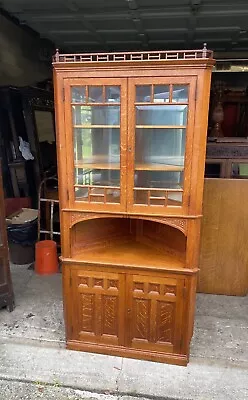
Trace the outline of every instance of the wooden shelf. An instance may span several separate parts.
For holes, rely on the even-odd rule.
[[[136,129],[186,129],[186,126],[184,125],[136,125]]]
[[[71,102],[71,105],[74,106],[81,106],[85,107],[90,106],[106,106],[104,107],[111,106],[120,106],[120,102],[105,102],[101,103],[97,102]]]
[[[73,257],[76,261],[90,262],[90,263],[94,262],[104,264],[135,267],[146,266],[152,267],[155,269],[159,267],[172,269],[184,267],[184,261],[178,256],[165,251],[164,253],[143,243],[128,240],[120,243],[118,242],[108,247],[96,249],[89,251],[85,251],[85,249],[80,253]]]
[[[140,164],[141,163],[135,165],[135,170],[144,171],[175,171],[180,172],[184,170],[183,166],[176,165],[162,164],[152,164],[144,163]],[[91,163],[77,162],[74,164],[75,168],[79,168],[97,170],[119,170],[120,168],[120,163],[95,163],[97,162]]]
[[[159,101],[156,100],[152,102],[135,102],[135,106],[151,106],[162,105],[166,106],[168,105],[172,106],[179,105],[183,105],[187,106],[190,104],[187,102],[175,102]]]
[[[113,128],[120,129],[120,125],[91,125],[87,124],[89,125],[83,124],[76,124],[78,125],[73,125],[73,128],[91,129],[100,128],[107,129],[111,128],[111,129]]]
[[[74,164],[75,166],[75,168],[79,168],[97,170],[120,170],[120,163],[86,163],[82,162],[80,163],[78,162]]]
[[[135,170],[152,171],[182,171],[184,170],[184,166],[175,165],[165,164],[146,163],[145,163],[139,163],[135,165]]]

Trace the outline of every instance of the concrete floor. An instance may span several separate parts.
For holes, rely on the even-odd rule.
[[[233,297],[198,294],[197,301],[194,336],[192,341],[190,362],[187,368],[168,365],[79,352],[74,352],[64,349],[64,324],[63,319],[61,274],[49,276],[39,276],[25,266],[11,266],[16,303],[16,309],[10,314],[4,309],[0,310],[0,344],[2,351],[0,355],[0,389],[9,387],[6,382],[15,382],[17,396],[28,384],[29,392],[32,388],[37,391],[36,379],[46,382],[53,391],[58,391],[57,385],[53,385],[53,377],[62,381],[59,392],[71,390],[107,393],[112,392],[110,397],[138,395],[145,398],[156,397],[167,399],[229,399],[248,399],[248,297]],[[61,397],[53,395],[56,399],[92,398],[85,394],[71,394],[66,392]],[[35,397],[31,390],[30,398],[39,398],[39,393],[45,398],[45,392],[41,390]],[[26,397],[11,397],[14,399],[29,398],[26,393]],[[49,391],[48,398],[53,397]],[[21,373],[18,364],[22,365]],[[49,361],[49,367],[45,365]]]

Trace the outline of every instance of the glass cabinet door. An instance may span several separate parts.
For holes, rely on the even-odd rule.
[[[125,199],[123,198],[122,189],[126,184],[126,165],[125,160],[126,154],[126,141],[125,132],[126,118],[120,115],[125,115],[126,95],[126,79],[122,80],[118,79],[81,79],[78,85],[76,80],[72,80],[69,88],[70,106],[70,125],[72,126],[73,150],[73,165],[71,165],[73,172],[69,178],[73,184],[70,191],[73,201],[79,203],[81,209],[113,209],[124,210],[126,205]]]
[[[168,80],[160,78],[148,82],[144,79],[136,79],[131,82],[129,88],[131,106],[134,108],[129,131],[129,152],[133,154],[133,158],[130,162],[130,170],[134,172],[129,176],[129,187],[132,191],[129,197],[129,209],[145,212],[145,208],[150,212],[168,212],[170,207],[181,209],[186,202],[188,188],[185,185],[185,176],[189,174],[190,169],[186,162],[186,149],[189,132],[193,133],[193,128],[189,122],[194,120],[189,115],[189,104],[194,88],[190,81],[184,78],[176,78]]]

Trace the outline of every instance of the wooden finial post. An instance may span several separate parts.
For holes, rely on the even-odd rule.
[[[203,49],[202,56],[203,58],[207,58],[207,43],[204,43],[203,45]]]
[[[53,58],[55,58],[55,62],[59,62],[59,49],[56,49],[55,57]]]

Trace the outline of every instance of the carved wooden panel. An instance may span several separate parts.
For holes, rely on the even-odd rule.
[[[187,233],[188,222],[187,219],[183,218],[163,217],[157,217],[151,216],[147,217],[142,215],[142,218],[141,216],[125,214],[111,214],[111,218],[127,218],[142,219],[157,222],[163,224],[169,225],[178,229],[186,235]],[[98,213],[93,213],[79,212],[73,211],[75,212],[70,212],[70,220],[69,224],[70,228],[77,223],[80,222],[91,219],[108,218],[110,214]]]
[[[72,293],[74,297],[72,310],[73,316],[73,325],[72,330],[74,339],[88,341],[98,343],[103,343],[111,345],[123,345],[123,330],[122,326],[124,322],[124,277],[122,274],[87,271],[82,269],[72,271]]]
[[[70,220],[69,224],[70,228],[74,225],[80,222],[92,219],[107,218],[109,218],[111,215],[111,218],[124,218],[128,216],[124,214],[123,215],[119,214],[110,214],[112,215],[101,213],[95,213],[79,212],[73,211],[75,212],[70,212]]]
[[[231,143],[226,144],[224,143],[209,143],[207,146],[207,153],[206,151],[207,158],[220,158],[227,159],[238,158],[242,158],[247,159],[248,149],[248,148],[247,144]]]
[[[129,321],[131,326],[129,341],[129,346],[135,348],[172,352],[179,349],[180,340],[181,312],[180,314],[181,305],[178,304],[181,297],[182,287],[182,283],[176,279],[145,276],[139,275],[130,275],[128,278],[127,296]]]
[[[183,218],[162,217],[154,218],[156,217],[150,217],[142,216],[142,219],[146,219],[147,220],[157,222],[163,224],[169,225],[178,229],[186,235],[187,231],[188,223],[187,219]]]

